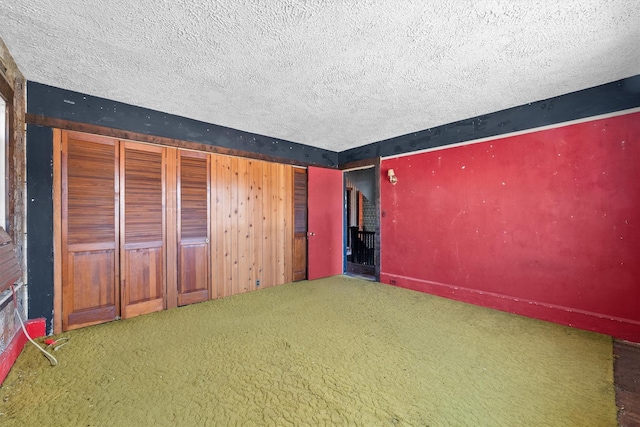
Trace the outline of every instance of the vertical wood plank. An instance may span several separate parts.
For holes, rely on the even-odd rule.
[[[211,258],[209,262],[211,273],[211,299],[215,299],[220,297],[218,287],[218,273],[219,245],[218,220],[219,215],[218,206],[218,157],[213,154],[209,154],[209,159],[211,166],[209,170],[210,177],[209,179],[210,183],[209,202],[211,206],[211,214],[209,218],[209,225],[211,232]]]
[[[277,250],[278,255],[277,262],[277,272],[276,285],[284,284],[285,272],[284,266],[285,262],[285,223],[284,225],[285,217],[284,196],[285,188],[285,166],[278,163],[277,209],[277,241],[278,239]]]
[[[218,298],[223,297],[224,283],[224,245],[223,247],[224,229],[223,200],[223,178],[221,168],[220,159],[218,155],[211,154],[212,162],[212,178],[212,203],[214,206],[214,212],[212,216],[213,242],[212,242],[214,250],[212,257],[213,290],[213,294]]]
[[[216,211],[213,218],[213,227],[216,231],[215,236],[216,257],[213,261],[215,268],[215,287],[218,298],[225,296],[224,266],[226,258],[225,253],[224,241],[225,235],[225,227],[227,212],[225,209],[225,195],[226,182],[224,170],[224,159],[217,155],[212,155],[212,160],[215,161],[215,200]]]
[[[271,226],[270,230],[271,236],[271,246],[270,250],[272,261],[272,273],[270,286],[274,286],[278,284],[278,264],[279,260],[278,241],[278,199],[279,177],[279,165],[272,163],[271,166],[271,220]]]
[[[230,196],[230,218],[231,222],[230,231],[231,249],[230,253],[231,259],[231,270],[229,278],[231,285],[231,291],[230,295],[234,295],[239,293],[239,274],[238,251],[239,221],[238,217],[239,195],[239,176],[238,167],[239,159],[235,157],[231,157],[230,172],[231,179],[230,186],[231,193]]]
[[[231,158],[226,156],[219,156],[218,160],[220,187],[220,196],[222,200],[221,206],[222,210],[220,219],[222,224],[222,253],[220,274],[221,296],[224,297],[232,295],[232,266],[233,262],[232,247],[232,202],[231,165]]]
[[[118,215],[121,207],[124,203],[121,193],[120,168],[121,161],[120,156],[121,154],[120,147],[125,144],[118,140],[114,140],[115,148],[114,173],[114,215]],[[116,286],[120,287],[122,279],[122,265],[119,264],[120,254],[122,250],[119,239],[121,234],[122,223],[117,216],[114,220],[114,244],[115,248],[114,253],[114,274]],[[115,290],[116,304],[116,315],[121,317],[122,309],[121,290],[119,288]]]
[[[252,199],[253,225],[252,230],[253,234],[252,243],[253,247],[252,256],[252,285],[257,289],[256,281],[260,279],[260,287],[262,287],[262,272],[263,268],[262,259],[262,237],[263,231],[262,226],[263,222],[262,217],[262,179],[263,161],[254,161],[254,167],[252,170],[252,184],[253,188]]]
[[[209,171],[210,175],[210,217],[209,221],[211,245],[210,265],[211,279],[211,299],[215,299],[219,298],[219,270],[218,262],[220,254],[219,234],[220,220],[218,194],[217,156],[213,154],[209,154],[210,167]]]
[[[262,243],[261,247],[263,267],[262,272],[262,280],[261,287],[266,288],[270,286],[272,273],[271,244],[271,236],[270,232],[271,226],[271,164],[267,162],[263,163],[262,176],[262,189],[261,193],[262,213]]]
[[[163,237],[163,245],[166,251],[166,266],[165,309],[177,307],[177,274],[177,257],[178,231],[176,225],[178,221],[177,213],[179,208],[178,203],[177,191],[178,179],[178,169],[177,150],[168,146],[163,152],[165,165],[163,169],[163,191],[165,203],[165,207],[163,217],[163,226],[166,231]],[[167,228],[167,224],[172,225]]]
[[[207,235],[209,243],[209,263],[208,274],[209,298],[214,300],[213,291],[213,285],[212,283],[214,275],[213,271],[211,268],[211,260],[213,257],[213,241],[212,216],[214,211],[211,206],[212,196],[211,194],[212,190],[212,160],[211,155],[207,155],[207,220]]]
[[[61,166],[62,144],[62,137],[60,129],[53,129],[53,201],[54,205],[53,210],[53,245],[54,267],[54,303],[53,307],[54,333],[58,334],[62,332],[62,233],[61,202],[62,192],[62,171]]]
[[[254,236],[255,232],[254,221],[255,207],[254,198],[255,190],[254,173],[256,160],[248,160],[247,177],[248,186],[247,209],[247,222],[248,226],[247,233],[247,244],[248,248],[247,259],[247,267],[248,273],[247,288],[250,292],[256,289],[255,284],[256,277],[254,249]]]
[[[250,161],[246,159],[238,159],[238,231],[237,235],[238,247],[238,288],[237,293],[243,293],[248,291],[249,277],[249,259],[250,261],[248,242],[249,238],[248,227],[249,216],[248,207],[249,194],[248,187],[248,172]]]

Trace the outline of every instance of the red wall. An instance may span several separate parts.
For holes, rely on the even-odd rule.
[[[21,352],[28,340],[22,329],[19,329],[18,331],[0,355],[0,385],[2,384]],[[38,318],[26,322],[25,328],[32,339],[45,336],[45,318]],[[46,359],[42,360],[47,363]]]
[[[479,143],[382,161],[381,173],[381,281],[442,296],[609,334],[640,343],[640,112]],[[395,170],[399,182],[392,186],[385,175],[390,167]]]

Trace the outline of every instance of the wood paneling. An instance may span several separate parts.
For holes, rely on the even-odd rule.
[[[266,249],[272,267],[270,276],[267,283],[268,287],[274,286],[278,281],[278,264],[279,260],[278,241],[278,200],[279,178],[278,173],[279,169],[277,164],[270,164],[270,185],[269,189],[270,205],[270,227],[268,233],[271,235],[269,240],[270,244],[268,249]],[[283,241],[280,238],[280,243]]]
[[[211,224],[216,230],[217,259],[214,263],[217,267],[216,282],[226,284],[219,296],[227,296],[256,289],[256,282],[260,281],[259,289],[289,282],[293,276],[291,269],[293,254],[292,206],[293,188],[291,166],[254,160],[216,156],[216,181],[212,195],[215,200],[216,219]]]
[[[211,190],[213,218],[211,224],[215,241],[212,246],[215,254],[211,262],[215,284],[214,289],[218,297],[228,296],[256,289],[256,282],[260,281],[259,289],[282,284],[292,280],[293,238],[292,224],[293,220],[292,207],[293,187],[292,166],[253,160],[223,156],[214,156],[212,161],[216,165],[211,175],[215,177]]]
[[[238,163],[237,176],[238,174],[237,197],[237,228],[236,226],[238,248],[236,266],[237,264],[238,284],[237,293],[243,293],[249,291],[249,282],[250,278],[249,269],[250,252],[249,241],[249,219],[252,214],[249,210],[249,186],[248,171],[250,162],[246,159],[237,159]]]
[[[63,133],[61,148],[61,164],[62,282],[62,328],[68,330],[116,319],[119,310],[118,225],[115,219],[119,204],[118,190],[118,157],[116,140],[72,133]]]
[[[165,237],[166,265],[165,308],[169,309],[177,307],[178,303],[178,270],[177,266],[178,252],[178,228],[179,224],[178,215],[178,206],[177,193],[178,179],[177,175],[178,161],[178,150],[167,146],[164,150],[163,155],[165,166],[165,176],[163,181],[165,186],[165,212],[166,220]]]
[[[273,267],[274,263],[272,257],[273,253],[272,250],[271,241],[275,234],[272,229],[272,219],[273,217],[271,208],[272,202],[271,190],[272,188],[272,163],[264,163],[262,173],[262,193],[261,197],[262,207],[262,251],[263,265],[261,283],[261,287],[265,288],[271,286],[273,282]]]
[[[276,262],[276,275],[274,283],[284,283],[285,279],[285,245],[284,222],[284,207],[285,209],[282,192],[285,188],[284,170],[278,165],[276,165],[277,182],[276,186],[275,197],[274,199],[276,203],[274,211],[276,222],[276,230],[277,242],[276,251],[277,255]]]
[[[222,255],[219,260],[220,266],[219,276],[220,296],[223,297],[233,295],[233,287],[232,276],[234,257],[232,242],[234,239],[232,237],[232,217],[233,209],[232,190],[234,187],[231,170],[232,164],[232,158],[221,156],[217,156],[219,170],[218,171],[220,181],[217,186],[218,190],[218,197],[221,204],[221,215],[217,222],[219,222],[222,230],[222,235],[219,239],[222,249]]]
[[[230,249],[231,265],[231,270],[229,279],[231,283],[230,295],[234,295],[239,293],[239,271],[238,248],[239,244],[238,240],[239,232],[239,194],[238,190],[239,182],[239,163],[242,163],[243,159],[233,158],[232,156],[231,161],[230,173],[231,177],[229,198],[231,203],[230,208],[230,231],[229,235],[231,250]]]
[[[250,179],[251,187],[249,209],[252,215],[250,226],[251,262],[251,277],[250,279],[251,289],[259,289],[262,285],[262,277],[263,267],[262,248],[263,242],[262,233],[262,218],[263,214],[262,205],[262,174],[264,162],[258,161],[253,161],[250,173]]]
[[[163,309],[166,281],[165,254],[165,202],[163,148],[128,142],[123,142],[121,146],[121,186],[120,195],[122,200],[120,213],[121,231],[121,258],[122,280],[121,286],[122,304],[122,317],[127,318]]]
[[[82,138],[68,142],[70,132],[56,132],[63,155],[57,167],[61,176],[58,209],[62,211],[62,258],[63,330],[121,317],[126,318],[154,311],[282,284],[293,280],[294,239],[293,170],[291,166],[249,159],[202,153],[79,134]]]
[[[214,293],[216,297],[223,297],[228,295],[227,289],[228,283],[227,276],[230,271],[230,240],[228,239],[229,227],[229,208],[230,202],[228,196],[230,189],[230,157],[215,155],[212,159],[212,176],[215,175],[215,179],[212,179],[212,192],[213,214],[214,220],[212,226],[215,235],[212,246],[215,252],[212,260],[213,282]]]

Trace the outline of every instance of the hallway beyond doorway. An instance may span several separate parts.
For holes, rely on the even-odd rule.
[[[366,265],[354,263],[347,261],[346,271],[345,275],[371,281],[376,281],[375,274],[375,266],[371,265]]]

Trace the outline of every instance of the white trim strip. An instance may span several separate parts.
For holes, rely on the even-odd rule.
[[[640,112],[640,107],[635,107],[635,108],[579,119],[539,127],[498,135],[446,145],[435,147],[394,155],[382,157],[382,160],[392,159],[397,158],[415,155],[457,147],[491,141],[516,136],[552,129],[609,118]]]
[[[374,163],[373,165],[369,165],[365,166],[356,167],[348,169],[344,169],[341,171],[345,172],[348,172],[360,170],[375,168],[376,165]]]

